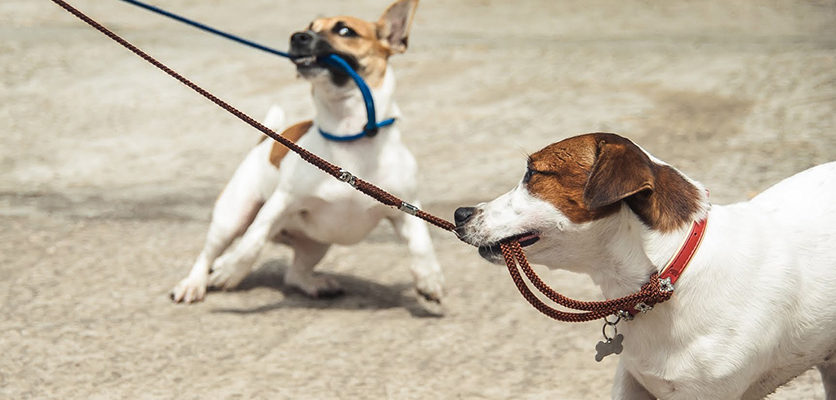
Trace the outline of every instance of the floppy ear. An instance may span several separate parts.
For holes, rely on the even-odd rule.
[[[389,6],[377,23],[378,27],[378,38],[388,44],[391,54],[402,53],[407,49],[409,31],[418,4],[418,0],[399,0]]]
[[[642,191],[654,189],[654,173],[651,160],[640,149],[627,139],[616,137],[611,138],[602,138],[597,141],[597,157],[584,189],[584,201],[589,209],[597,209],[617,202]]]

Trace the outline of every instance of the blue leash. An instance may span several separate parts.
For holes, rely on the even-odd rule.
[[[376,120],[374,102],[370,90],[362,78],[351,67],[345,60],[334,54],[330,54],[321,60],[340,68],[347,72],[357,85],[363,97],[365,103],[367,114],[367,123],[363,131],[357,134],[349,136],[336,136],[319,129],[320,134],[327,139],[338,141],[353,141],[368,135],[372,136],[376,135],[379,128],[391,125],[395,122],[394,118],[388,119],[377,123]]]
[[[395,121],[394,117],[377,123],[376,119],[374,102],[370,90],[360,75],[344,60],[335,54],[330,54],[324,57],[319,57],[318,60],[341,69],[349,75],[358,87],[363,97],[367,115],[367,122],[362,132],[347,136],[339,136],[331,134],[319,129],[320,134],[326,139],[336,141],[353,141],[368,136],[374,136],[380,128],[392,125]],[[134,0],[121,0],[125,2],[173,19],[211,33],[254,48],[289,59],[294,58],[289,54],[219,30],[198,22],[145,3]]]

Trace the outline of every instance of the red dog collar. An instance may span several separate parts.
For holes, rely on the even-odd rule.
[[[684,270],[688,265],[700,244],[704,235],[707,223],[707,217],[699,221],[693,223],[691,230],[682,246],[678,252],[668,263],[661,273],[659,278],[664,284],[668,283],[672,286],[678,279]],[[666,282],[669,278],[670,282]]]
[[[707,216],[699,221],[693,222],[691,229],[688,235],[678,251],[671,259],[662,270],[658,276],[659,284],[659,290],[666,293],[674,290],[674,284],[679,278],[693,257],[703,238],[707,224]],[[635,305],[635,308],[626,310],[632,317],[641,312],[646,312],[653,308],[653,304],[649,304],[642,302]]]

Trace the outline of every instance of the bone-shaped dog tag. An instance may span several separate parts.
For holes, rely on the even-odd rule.
[[[623,335],[617,334],[613,339],[609,339],[605,341],[600,341],[596,346],[596,351],[595,360],[598,362],[602,361],[606,356],[613,354],[620,354],[623,349],[622,341],[623,343]]]

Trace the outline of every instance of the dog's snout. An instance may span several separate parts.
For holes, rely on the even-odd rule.
[[[454,215],[454,219],[456,226],[461,226],[467,222],[474,214],[476,209],[473,207],[460,207],[455,211]]]
[[[314,37],[310,32],[305,31],[301,32],[297,32],[292,34],[290,42],[291,42],[291,46],[296,47],[300,47],[309,46],[313,41]]]

